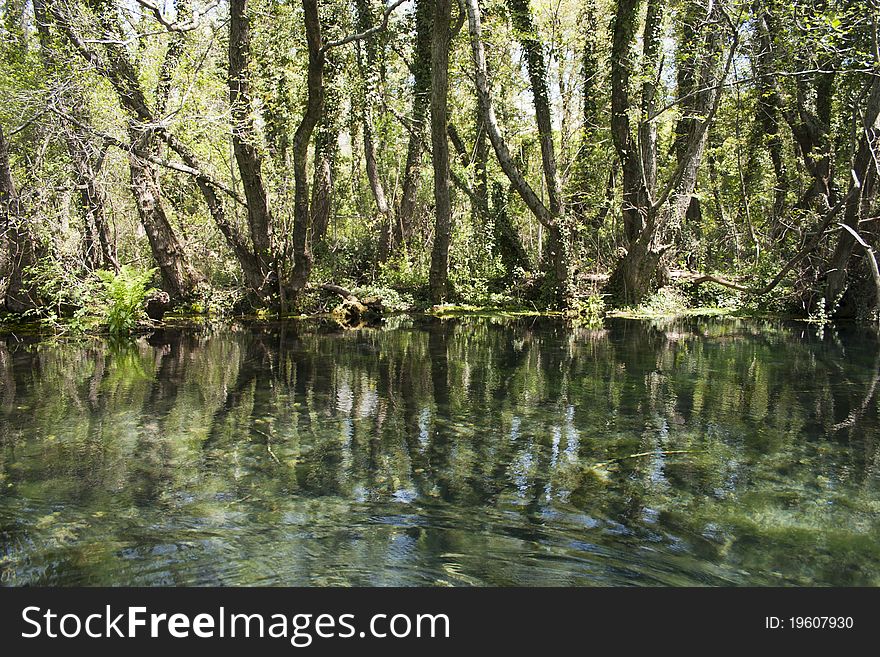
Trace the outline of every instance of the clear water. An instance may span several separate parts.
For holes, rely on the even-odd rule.
[[[129,343],[89,341],[42,344],[0,339],[0,578],[12,585],[880,585],[880,495],[878,431],[880,344],[874,331],[856,327],[831,329],[772,322],[694,319],[663,323],[610,320],[604,330],[571,329],[552,319],[471,318],[445,321],[397,319],[386,329],[343,332],[296,324],[169,330]]]

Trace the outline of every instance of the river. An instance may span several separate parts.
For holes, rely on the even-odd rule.
[[[661,321],[607,320],[602,329],[571,328],[557,318],[391,318],[385,328],[347,331],[315,323],[255,323],[164,329],[132,341],[0,339],[0,576],[4,585],[527,585],[880,585],[879,341],[870,328],[714,318]]]

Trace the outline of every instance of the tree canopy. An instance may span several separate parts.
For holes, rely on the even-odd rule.
[[[880,172],[880,5],[874,0],[396,0],[0,0],[0,265],[2,306],[10,313],[73,315],[88,307],[104,273],[150,271],[170,304],[195,309],[290,314],[315,310],[320,289],[364,289],[414,307],[445,303],[504,304],[575,310],[596,297],[613,306],[635,306],[670,287],[700,303],[746,302],[808,315],[876,317],[880,290],[877,179]]]

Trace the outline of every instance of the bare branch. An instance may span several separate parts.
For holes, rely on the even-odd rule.
[[[697,285],[707,282],[714,282],[726,287],[757,296],[762,296],[773,290],[793,267],[815,249],[827,233],[826,230],[839,211],[848,203],[851,198],[859,193],[860,187],[853,185],[845,196],[833,207],[828,210],[817,227],[812,238],[785,264],[769,283],[760,288],[750,288],[726,279],[710,275],[701,275],[695,278],[692,282]]]
[[[321,53],[325,53],[331,49],[337,47],[356,41],[365,39],[377,33],[386,29],[388,24],[391,13],[398,7],[409,0],[396,0],[394,3],[388,6],[383,14],[382,21],[378,24],[358,34],[350,35],[336,41],[327,42],[321,49]]]
[[[199,28],[201,24],[201,18],[214,8],[218,6],[220,0],[214,0],[200,10],[193,10],[193,15],[190,20],[180,23],[176,21],[172,21],[167,18],[160,7],[149,0],[136,0],[139,5],[149,11],[160,24],[164,26],[167,30],[175,32],[186,32],[195,30]]]
[[[867,262],[870,268],[878,299],[880,299],[880,268],[878,268],[877,258],[873,249],[861,236],[855,229],[841,222],[839,225],[850,233],[859,244],[861,245],[865,252]]]
[[[859,74],[874,77],[880,75],[874,68],[840,68],[836,69],[820,68],[804,69],[797,71],[774,71],[698,88],[673,100],[650,114],[646,121],[655,121],[664,113],[676,107],[685,101],[705,92],[750,84],[766,78],[784,77],[789,78],[810,77],[815,75],[848,74]]]
[[[210,176],[200,169],[181,163],[150,155],[142,154],[138,157],[172,170],[187,174],[204,181],[226,194],[238,203],[246,207],[245,201],[233,190]],[[51,103],[47,108],[65,121],[79,128],[87,131],[101,139],[106,143],[124,151],[131,156],[134,156],[131,145],[120,139],[108,133],[96,129],[80,121],[59,109]],[[163,137],[171,134],[164,131]],[[170,141],[175,141],[172,136]]]

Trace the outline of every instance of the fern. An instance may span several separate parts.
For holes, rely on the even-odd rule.
[[[103,294],[105,305],[103,316],[110,334],[118,336],[130,334],[140,320],[145,317],[144,306],[145,299],[154,289],[147,287],[155,273],[155,269],[144,270],[128,266],[124,264],[118,273],[102,270],[96,272],[103,286]]]

